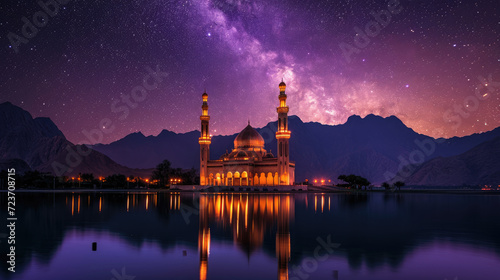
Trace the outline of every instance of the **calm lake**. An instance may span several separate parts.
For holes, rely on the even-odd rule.
[[[77,193],[16,193],[16,273],[7,271],[7,230],[4,224],[0,230],[0,279],[104,279],[108,280],[177,279],[381,279],[434,279],[438,280],[487,279],[500,279],[500,195],[486,195],[395,193],[345,194],[295,193],[287,194],[209,193],[205,194],[156,192],[144,193],[117,193],[81,192]],[[2,223],[7,224],[6,193],[0,193],[1,202],[0,216]]]

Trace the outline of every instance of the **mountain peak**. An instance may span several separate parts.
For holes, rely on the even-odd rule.
[[[145,138],[145,135],[140,131],[136,132],[134,132],[129,134],[126,136],[124,137],[127,138]]]
[[[6,102],[0,103],[0,106],[16,106],[11,103],[12,102],[7,101]]]
[[[401,122],[401,120],[397,117],[394,115],[392,115],[388,117],[383,117],[378,115],[372,114],[368,114],[362,119],[367,120],[387,120]]]
[[[157,136],[157,137],[164,136],[174,135],[177,133],[167,130],[168,129],[163,129]]]
[[[395,121],[402,122],[397,116],[393,115],[390,116],[385,118],[387,119]]]
[[[5,112],[9,114],[15,114],[13,113],[29,115],[31,118],[31,114],[20,107],[15,105],[8,101],[1,103],[0,106],[1,111]]]
[[[373,114],[369,114],[362,118],[361,116],[357,115],[351,115],[346,122],[346,124],[360,123],[373,122],[384,122],[394,124],[400,124],[404,125],[404,123],[397,117],[393,115],[384,118],[384,117],[377,115]]]
[[[357,122],[363,119],[358,115],[352,115],[347,119],[346,124],[348,123],[352,123]]]
[[[49,117],[43,117],[33,118],[31,114],[27,111],[18,106],[15,105],[10,102],[4,102],[0,104],[0,131],[8,132],[11,131],[24,131],[30,135],[36,135],[52,138],[50,137],[60,136],[64,137],[63,133],[58,128]]]
[[[373,114],[369,114],[365,116],[366,117],[362,119],[378,119],[383,117]]]
[[[290,121],[296,121],[300,123],[304,123],[303,122],[300,118],[300,117],[296,115],[292,115],[288,117]]]
[[[51,119],[47,117],[38,117],[34,119],[35,124],[36,123],[40,130],[45,132],[43,134],[49,137],[57,136],[61,136],[64,137],[64,134],[62,133]]]

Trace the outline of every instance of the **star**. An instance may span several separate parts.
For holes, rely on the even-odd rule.
[[[166,128],[182,134],[199,128],[199,97],[205,87],[210,88],[211,133],[228,135],[241,131],[239,124],[246,122],[249,112],[255,112],[252,121],[257,128],[276,118],[274,112],[261,109],[275,106],[277,85],[284,76],[288,89],[290,114],[296,115],[306,122],[312,121],[331,125],[344,123],[350,115],[395,115],[417,132],[442,130],[442,137],[464,136],[480,131],[474,118],[464,119],[461,129],[452,129],[443,119],[443,113],[456,104],[463,106],[463,100],[474,94],[474,86],[479,87],[481,95],[491,92],[497,80],[489,81],[486,90],[484,81],[478,86],[476,77],[496,73],[500,59],[498,52],[499,41],[483,39],[491,37],[491,29],[474,26],[498,26],[498,18],[488,15],[497,11],[496,1],[486,1],[480,5],[467,1],[438,1],[413,7],[411,13],[391,14],[390,24],[378,31],[365,29],[376,18],[363,16],[378,8],[365,6],[362,0],[352,0],[345,4],[324,0],[309,2],[291,0],[277,1],[157,1],[135,0],[106,5],[105,9],[84,10],[70,3],[59,6],[59,13],[33,38],[25,38],[19,46],[19,54],[14,53],[16,42],[5,42],[6,50],[0,53],[2,74],[0,78],[1,102],[10,101],[39,116],[52,118],[69,140],[78,142],[82,137],[82,130],[102,129],[98,121],[109,117],[114,125],[113,133],[106,134],[103,143],[118,140],[130,131],[140,131],[147,135],[156,135]],[[144,67],[157,68],[169,74],[154,90],[148,90],[144,100],[137,102],[131,97],[131,89],[144,84]],[[16,3],[7,1],[5,17],[0,25],[22,37],[23,16],[32,21],[33,13],[14,8]],[[496,105],[481,103],[485,106],[474,114],[484,124]],[[347,62],[340,43],[345,43],[352,60]],[[402,86],[406,90],[404,95],[395,96]],[[474,18],[473,26],[464,18]],[[158,82],[150,78],[147,82],[152,85]],[[128,96],[126,104],[120,96]],[[384,21],[386,17],[382,15],[377,19]],[[58,106],[50,103],[56,99]],[[476,11],[485,16],[477,17]]]

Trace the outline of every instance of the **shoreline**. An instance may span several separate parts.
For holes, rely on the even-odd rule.
[[[16,189],[14,193],[142,193],[146,194],[151,193],[201,193],[206,194],[229,193],[269,194],[284,193],[298,194],[309,193],[338,193],[367,194],[371,193],[392,194],[413,194],[418,193],[441,194],[473,194],[496,195],[500,195],[500,190],[484,190],[462,189],[429,189],[389,190],[352,190],[348,189],[344,190],[340,189],[326,190],[319,190],[289,191],[253,191],[231,190],[214,191],[200,190],[161,189],[89,189],[84,189]],[[7,193],[9,190],[0,190],[0,193]]]

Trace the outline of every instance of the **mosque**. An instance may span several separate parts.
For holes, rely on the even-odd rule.
[[[295,178],[295,163],[290,161],[289,154],[289,141],[291,133],[288,129],[288,116],[289,108],[286,104],[287,95],[285,94],[286,84],[282,81],[279,85],[279,107],[277,107],[278,121],[278,128],[276,134],[278,152],[277,157],[264,149],[264,139],[249,123],[238,135],[234,141],[234,147],[230,153],[225,153],[217,160],[210,160],[210,154],[209,150],[211,142],[209,130],[209,125],[210,117],[208,113],[208,95],[205,91],[202,96],[203,104],[202,103],[201,128],[201,135],[199,139],[200,149],[200,186],[264,186],[293,185]]]

